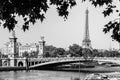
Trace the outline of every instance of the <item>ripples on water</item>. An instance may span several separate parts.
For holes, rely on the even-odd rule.
[[[0,72],[0,80],[71,80],[71,78],[79,77],[79,74],[82,80],[86,77],[85,76],[89,75],[85,73],[80,73],[80,74],[77,72],[71,72],[57,71],[51,71],[37,70],[32,70],[28,71],[12,71],[4,72]]]

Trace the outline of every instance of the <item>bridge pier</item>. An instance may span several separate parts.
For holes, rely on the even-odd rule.
[[[29,67],[28,58],[25,59],[26,63],[26,70],[30,68]]]

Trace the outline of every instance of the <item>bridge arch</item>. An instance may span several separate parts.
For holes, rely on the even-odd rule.
[[[20,67],[26,67],[26,60],[24,59],[17,59],[17,66]]]
[[[8,65],[8,61],[6,60],[2,62],[4,63],[1,65],[6,66]]]
[[[18,67],[23,67],[24,66],[22,61],[19,61],[18,63]]]

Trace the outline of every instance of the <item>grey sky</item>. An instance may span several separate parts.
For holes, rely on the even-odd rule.
[[[104,18],[103,14],[102,13],[103,8],[95,8],[88,3],[81,3],[80,0],[76,0],[77,2],[77,6],[70,10],[70,13],[68,17],[68,20],[66,21],[61,17],[59,17],[53,5],[49,10],[46,15],[46,19],[45,19],[42,24],[39,20],[34,26],[32,24],[30,28],[28,31],[24,32],[18,28],[16,28],[16,34],[18,38],[18,41],[24,44],[27,43],[36,43],[40,40],[40,36],[45,36],[45,40],[47,45],[53,45],[57,47],[59,47],[68,48],[70,44],[71,45],[75,43],[80,45],[81,46],[82,46],[82,42],[84,34],[85,22],[85,11],[87,8],[88,6],[89,12],[89,28],[91,43],[93,48],[102,49],[109,49],[111,43],[112,48],[114,48],[119,49],[118,44],[116,41],[112,41],[110,37],[110,34],[104,34],[102,31],[104,24],[108,22],[110,20],[114,18],[114,15],[111,17]],[[1,43],[0,46],[1,48],[5,42],[9,41],[9,38],[11,35],[7,29],[3,29],[3,27],[1,27],[0,32],[0,38],[1,36],[0,43]]]

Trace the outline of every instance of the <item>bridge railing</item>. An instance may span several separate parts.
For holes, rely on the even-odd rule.
[[[82,57],[60,57],[52,58],[48,57],[50,58],[35,58],[29,59],[30,62],[41,61],[41,63],[45,62],[58,61],[69,61],[73,60],[71,61],[76,60],[86,60]],[[116,62],[114,61],[120,62],[120,58],[116,58],[115,56],[115,58],[111,57],[95,57],[94,60],[103,61],[109,61]]]
[[[54,58],[38,58],[40,59],[33,58],[28,61],[44,61],[48,62],[55,61],[64,61],[77,60],[83,60],[85,58],[81,57],[58,57]]]

